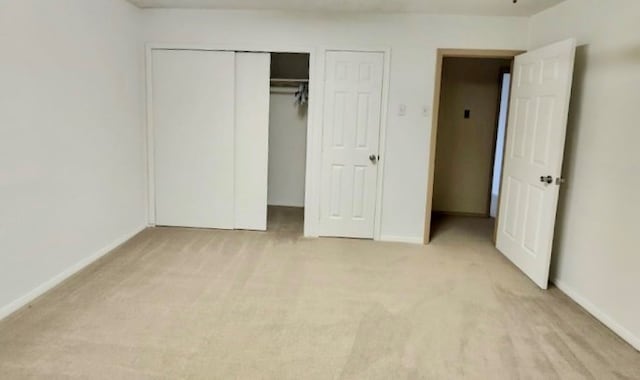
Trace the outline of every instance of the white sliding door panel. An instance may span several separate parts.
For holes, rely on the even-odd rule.
[[[496,247],[539,286],[546,289],[548,285],[549,270],[558,198],[565,139],[568,110],[572,80],[575,51],[575,40],[567,40],[520,55],[515,58],[505,154]]]
[[[235,229],[266,230],[267,218],[268,160],[270,81],[270,53],[236,53],[236,59],[235,82],[236,86],[235,99],[235,223]]]
[[[326,55],[325,89],[323,123],[322,164],[320,218],[320,235],[329,236],[364,238],[373,238],[377,185],[379,144],[384,57],[384,53],[341,51],[329,51]]]
[[[156,225],[234,229],[234,76],[234,52],[175,50],[154,50],[152,54],[152,89],[155,183]]]

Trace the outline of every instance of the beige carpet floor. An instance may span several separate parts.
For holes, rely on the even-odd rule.
[[[0,324],[0,378],[153,379],[485,379],[640,379],[640,354],[556,289],[541,291],[493,248],[489,240],[490,224],[460,219],[441,220],[432,245],[426,246],[343,239],[301,239],[301,213],[293,209],[270,209],[270,229],[268,233],[170,228],[150,228]]]

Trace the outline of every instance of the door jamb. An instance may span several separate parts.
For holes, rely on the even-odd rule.
[[[427,179],[426,204],[424,230],[424,245],[429,244],[431,237],[431,223],[433,200],[433,193],[436,151],[437,131],[439,123],[439,117],[440,99],[442,76],[442,68],[444,57],[477,58],[512,58],[525,52],[521,50],[494,50],[472,49],[437,49],[436,56],[436,66],[435,73],[432,122],[430,138]],[[498,213],[496,220],[497,223]]]
[[[496,155],[500,152],[497,152],[497,141],[499,128],[501,105],[503,100],[502,93],[504,82],[504,76],[511,73],[513,69],[513,59],[508,68],[506,66],[501,69],[499,79],[498,77],[500,91],[499,92],[496,115],[495,126],[496,126],[493,138],[493,147],[492,152],[493,164],[491,165],[490,174],[489,193],[487,207],[487,217],[491,217],[491,206],[493,198],[492,189],[493,191],[493,183]],[[508,122],[508,112],[510,100],[510,90],[507,95],[507,106],[505,123]],[[495,245],[497,223],[495,223],[492,240]],[[499,192],[497,201],[499,201],[501,182],[498,188]],[[504,147],[503,145],[502,157],[504,160]],[[496,221],[498,217],[498,213],[496,211]],[[506,136],[506,124],[505,126],[505,138]]]
[[[511,61],[510,73],[511,77],[510,88],[508,93],[507,108],[505,117],[506,119],[505,123],[504,139],[504,143],[502,153],[502,164],[500,176],[499,189],[497,204],[496,216],[493,231],[492,238],[492,242],[495,246],[497,244],[498,222],[500,215],[500,204],[502,193],[503,178],[504,168],[504,162],[506,154],[506,146],[507,132],[510,110],[511,100],[511,96],[513,88],[514,76],[513,78],[514,65],[515,59]],[[494,160],[495,158],[495,152],[494,154]]]

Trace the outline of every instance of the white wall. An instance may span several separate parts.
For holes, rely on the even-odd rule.
[[[271,92],[270,99],[269,130],[269,159],[268,182],[268,205],[304,207],[307,122],[307,106],[300,107],[294,104],[294,93],[283,93],[283,89],[275,89]],[[284,91],[290,90],[285,87]]]
[[[530,26],[530,46],[535,47],[569,37],[576,37],[578,41],[574,82],[568,129],[564,176],[568,179],[562,190],[554,244],[553,280],[558,286],[619,334],[640,350],[640,249],[638,243],[640,204],[640,129],[636,112],[640,103],[640,2],[633,0],[602,1],[598,0],[570,0],[532,18]]]
[[[427,164],[431,119],[422,115],[422,106],[432,106],[436,52],[436,48],[467,48],[522,49],[526,47],[528,22],[526,18],[418,15],[335,14],[197,10],[144,10],[145,27],[144,40],[148,42],[169,42],[191,44],[222,44],[228,46],[262,46],[265,50],[277,47],[346,48],[388,47],[392,49],[390,73],[389,106],[386,152],[382,152],[385,168],[385,174],[382,213],[382,238],[390,240],[422,241],[426,198]],[[320,112],[313,112],[314,99],[311,99],[310,115],[315,123],[320,124]],[[396,112],[400,104],[407,104],[407,114],[401,118]]]
[[[0,137],[0,318],[6,315],[124,239],[129,237],[145,225],[144,191],[145,187],[142,92],[142,46],[139,42],[139,10],[124,1],[108,0],[0,0]]]

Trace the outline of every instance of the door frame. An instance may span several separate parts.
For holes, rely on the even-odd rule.
[[[497,153],[497,141],[499,129],[500,115],[502,100],[502,90],[504,83],[504,77],[507,73],[511,75],[511,80],[507,97],[505,121],[504,141],[503,144],[502,157],[503,163],[506,149],[506,136],[510,104],[511,89],[511,85],[513,82],[513,77],[514,59],[511,60],[510,68],[507,70],[502,69],[500,75],[499,81],[500,85],[500,91],[498,99],[496,118],[496,127],[493,139],[493,150],[492,157],[494,161],[491,166],[488,205],[488,212],[487,216],[491,218],[491,208],[494,171],[495,160]],[[498,203],[496,211],[496,223],[495,223],[492,235],[492,241],[495,246],[497,236],[497,224],[499,213],[499,206],[502,184],[502,171],[503,167],[501,165],[498,199],[496,200]]]
[[[313,139],[314,146],[307,146],[315,151],[310,154],[318,160],[314,164],[314,172],[318,174],[315,177],[317,181],[311,191],[305,194],[317,202],[317,209],[316,219],[317,223],[316,232],[319,232],[320,216],[320,196],[322,168],[322,138],[324,123],[324,103],[325,89],[326,57],[327,52],[331,51],[348,52],[382,53],[384,57],[383,60],[383,71],[380,116],[379,149],[380,159],[377,166],[376,200],[375,205],[373,240],[381,240],[382,208],[384,181],[384,170],[386,159],[386,138],[389,101],[390,62],[391,54],[391,48],[385,47],[334,47],[332,46],[319,49],[318,71],[321,82],[319,97],[321,106],[317,109],[315,126],[317,125],[316,135]]]
[[[319,237],[320,207],[320,191],[322,152],[322,139],[324,99],[325,59],[327,51],[379,52],[384,54],[383,83],[381,107],[380,144],[379,150],[381,157],[378,167],[376,206],[374,225],[374,240],[380,240],[384,169],[386,158],[386,133],[388,113],[388,103],[391,49],[387,47],[372,46],[366,47],[340,46],[327,46],[319,48],[309,46],[256,44],[227,44],[221,43],[203,44],[167,43],[150,42],[145,44],[145,87],[144,91],[146,111],[145,127],[145,147],[147,224],[155,227],[156,219],[155,207],[154,144],[152,85],[153,71],[152,56],[153,50],[190,50],[280,53],[298,53],[309,54],[309,89],[311,101],[308,108],[305,183],[304,220],[304,237]]]
[[[515,56],[527,52],[522,50],[502,50],[480,49],[455,49],[439,48],[436,52],[436,58],[434,86],[433,106],[428,163],[426,198],[425,217],[423,241],[425,245],[430,243],[431,237],[431,225],[433,201],[434,176],[435,168],[437,133],[439,122],[439,118],[440,98],[442,82],[442,69],[444,58],[454,57],[457,58],[492,58],[513,59]],[[499,209],[496,218],[496,226],[499,216]]]

